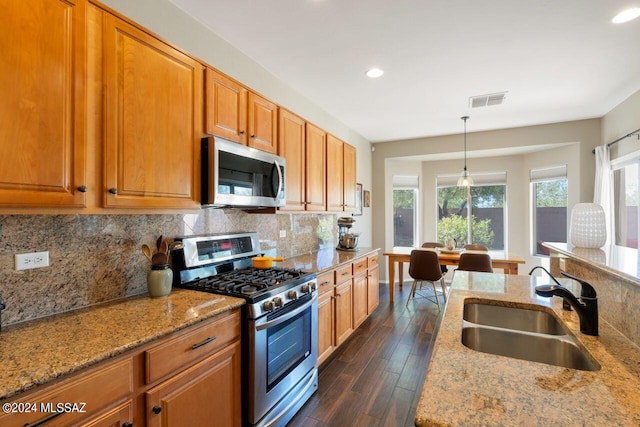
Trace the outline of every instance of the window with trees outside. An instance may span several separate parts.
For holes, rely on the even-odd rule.
[[[533,251],[535,255],[549,255],[549,250],[542,246],[542,242],[567,242],[567,224],[568,182],[566,176],[566,165],[559,166],[540,169],[534,169],[530,170],[532,205],[532,241],[535,245]]]
[[[417,210],[418,202],[418,176],[393,176],[393,235],[394,247],[412,247],[417,246],[417,237],[418,231],[417,222],[418,214]]]
[[[506,172],[496,172],[495,173],[473,174],[475,185],[469,188],[456,186],[458,176],[438,176],[438,213],[437,234],[439,242],[443,242],[450,237],[455,239],[459,248],[469,243],[486,245],[490,250],[505,250],[505,224]],[[471,212],[467,210],[471,203]]]
[[[638,248],[638,232],[640,220],[640,213],[638,207],[640,203],[639,183],[640,165],[640,159],[636,158],[617,165],[613,162],[614,221],[615,233],[615,244],[631,248]]]

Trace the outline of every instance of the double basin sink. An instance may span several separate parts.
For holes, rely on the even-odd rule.
[[[528,304],[518,304],[514,306],[504,306],[502,301],[468,299],[464,301],[462,339],[463,345],[476,351],[574,369],[589,371],[598,371],[601,367],[589,354],[563,322],[559,319],[546,307]]]

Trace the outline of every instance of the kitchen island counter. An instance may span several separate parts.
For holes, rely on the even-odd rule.
[[[110,358],[162,337],[243,305],[246,301],[237,298],[181,289],[174,289],[167,297],[152,298],[146,295],[127,298],[25,322],[4,326],[0,334],[0,399],[4,399]]]
[[[561,311],[562,298],[541,298],[533,291],[536,284],[548,283],[547,279],[524,276],[478,273],[458,271],[455,276],[438,334],[433,344],[433,352],[415,418],[416,426],[527,425],[604,425],[640,426],[640,349],[601,318],[598,338],[579,333],[579,322],[576,312]],[[466,298],[497,300],[508,306],[514,303],[536,304],[550,307],[564,322],[602,368],[596,371],[582,371],[483,353],[466,348],[461,342],[463,307]],[[575,295],[580,293],[568,279],[563,282]]]

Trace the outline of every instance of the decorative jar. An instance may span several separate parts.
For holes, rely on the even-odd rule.
[[[599,204],[593,203],[578,203],[573,207],[571,215],[569,242],[576,247],[583,248],[600,248],[605,245],[607,237],[604,209]]]
[[[173,277],[173,273],[168,264],[161,264],[157,265],[153,265],[147,276],[147,283],[149,295],[152,297],[162,297],[167,296],[171,292]]]

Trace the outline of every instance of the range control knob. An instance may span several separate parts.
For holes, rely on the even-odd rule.
[[[287,298],[291,299],[292,300],[296,300],[297,298],[297,292],[294,290],[292,290],[287,293]]]
[[[274,310],[274,302],[272,301],[265,301],[263,304],[263,308],[265,311],[270,312]]]
[[[311,288],[312,293],[314,291],[316,291],[317,287],[316,282],[312,282],[310,286]]]
[[[301,286],[301,292],[304,294],[306,294],[310,292],[310,286],[307,284]]]
[[[283,306],[283,302],[281,298],[279,297],[274,297],[272,301],[276,308],[282,307]]]

